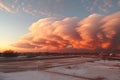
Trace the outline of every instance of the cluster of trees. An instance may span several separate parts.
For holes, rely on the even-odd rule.
[[[0,54],[1,57],[17,57],[19,54],[16,52],[12,50],[8,50],[4,51],[4,52]]]

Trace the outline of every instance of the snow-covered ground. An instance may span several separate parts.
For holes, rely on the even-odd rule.
[[[84,80],[86,79],[74,78],[76,77],[61,75],[52,73],[41,71],[24,71],[26,72],[21,72],[7,73],[0,73],[0,80]]]
[[[103,78],[105,80],[120,80],[120,61],[107,61],[109,60],[105,61],[101,60],[102,61],[88,62],[81,64],[72,65],[59,67],[47,69],[49,70],[46,71],[50,71],[60,73],[68,74],[78,76],[80,76],[93,79],[99,78]]]
[[[65,59],[58,59],[52,60],[34,61],[16,62],[5,63],[1,63],[0,66],[0,71],[4,71],[2,72],[0,72],[0,80],[120,80],[120,61],[114,60],[102,60],[95,58],[69,58]],[[14,72],[6,73],[2,73],[5,71],[1,69],[8,69],[8,72],[9,72],[9,69],[7,68],[16,67],[21,69],[22,68],[26,69],[30,68],[30,69],[26,71],[27,70],[22,71]],[[29,70],[33,68],[37,68],[33,70]],[[11,67],[6,67],[9,66]]]

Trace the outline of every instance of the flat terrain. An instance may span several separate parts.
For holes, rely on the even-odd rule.
[[[0,80],[120,80],[120,61],[116,60],[103,60],[99,58],[91,58],[79,57],[75,57],[77,58],[72,58],[54,59],[41,60],[29,61],[17,61],[5,62],[0,62]]]

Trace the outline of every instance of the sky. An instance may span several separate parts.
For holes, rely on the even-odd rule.
[[[90,50],[94,50],[98,48],[109,49],[120,49],[120,31],[119,33],[120,27],[120,0],[0,0],[0,51],[2,51],[10,49],[18,51],[34,51],[32,52],[41,51],[64,51],[79,50],[86,49]]]

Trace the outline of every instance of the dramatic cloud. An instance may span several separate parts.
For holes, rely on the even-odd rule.
[[[12,13],[11,9],[6,6],[1,2],[0,3],[0,9],[3,9],[7,11],[8,12]]]
[[[98,14],[92,14],[89,16],[83,19],[80,19],[76,17],[73,17],[61,19],[47,18],[41,19],[38,21],[32,24],[29,29],[30,31],[30,32],[22,37],[17,43],[13,44],[12,45],[16,47],[32,49],[41,50],[64,50],[69,48],[70,49],[88,49],[93,50],[98,48],[111,49],[119,49],[120,47],[120,12],[115,13],[107,16],[100,15]]]

